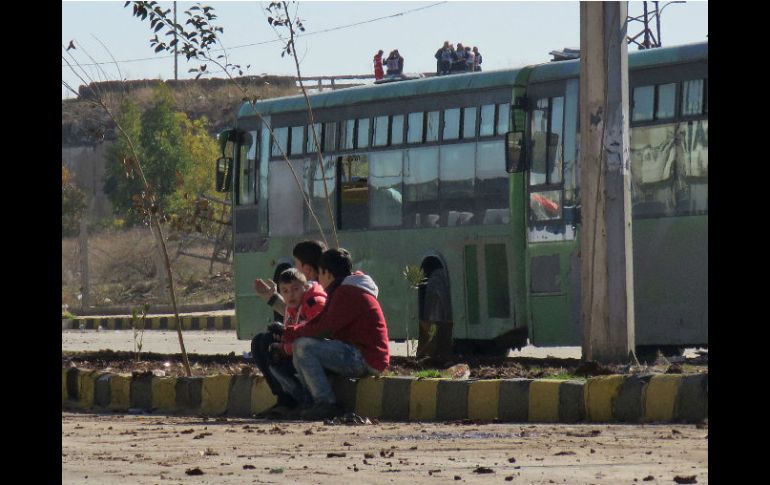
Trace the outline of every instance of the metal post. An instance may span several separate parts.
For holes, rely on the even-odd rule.
[[[582,230],[581,235],[581,315],[583,327],[582,359],[604,362],[627,362],[635,343],[634,324],[632,251],[628,119],[628,72],[626,34],[627,2],[580,2],[581,42],[580,109]]]
[[[80,295],[81,293],[80,307],[81,311],[85,311],[90,307],[89,268],[88,243],[88,232],[87,228],[88,210],[84,209],[81,214],[80,222],[79,235],[80,277]]]
[[[644,48],[649,50],[650,46],[650,30],[648,26],[650,19],[647,15],[647,2],[641,2],[644,3]]]

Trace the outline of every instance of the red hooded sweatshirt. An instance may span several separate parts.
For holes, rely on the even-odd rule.
[[[321,313],[326,303],[327,297],[326,292],[320,284],[314,281],[310,281],[310,288],[306,290],[302,297],[300,305],[298,308],[286,307],[286,313],[284,323],[286,329],[295,326],[299,324],[303,324],[314,318]],[[283,345],[284,350],[288,355],[292,354],[292,339],[287,339],[284,332]]]
[[[378,288],[370,277],[358,271],[344,278],[340,285],[330,292],[325,310],[313,320],[288,328],[284,332],[284,338],[292,341],[299,337],[326,337],[344,342],[357,348],[369,366],[380,372],[389,366],[389,341],[386,322],[377,298]]]

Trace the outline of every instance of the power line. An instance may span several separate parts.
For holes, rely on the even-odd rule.
[[[378,21],[397,17],[422,10],[428,9],[443,4],[448,3],[448,1],[443,1],[421,7],[404,11],[389,15],[372,19],[313,32],[302,33],[301,37],[304,37],[326,33],[366,24]],[[86,64],[79,64],[82,66],[90,66],[120,63],[141,62],[142,61],[167,59],[175,56],[171,55],[166,55],[115,61],[90,63]],[[240,45],[228,48],[225,50],[231,51],[236,49],[274,43],[283,41],[280,39],[272,39],[272,40]],[[224,51],[225,49],[216,49],[213,51]],[[62,67],[66,67],[64,64]]]

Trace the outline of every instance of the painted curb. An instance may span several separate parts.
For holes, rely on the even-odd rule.
[[[482,421],[548,423],[607,422],[640,423],[698,423],[708,418],[708,373],[691,375],[615,375],[594,377],[586,380],[516,379],[472,380],[422,379],[398,376],[355,379],[333,378],[332,383],[338,402],[345,411],[372,418],[403,421],[449,421],[469,419]],[[98,371],[71,368],[62,370],[62,409],[101,412],[105,411],[248,417],[271,407],[276,401],[263,377],[252,375],[220,375],[176,378],[141,375],[111,374]]]
[[[68,319],[68,324],[62,323],[62,330],[69,329],[98,330],[129,330],[133,328],[131,317],[87,318]],[[235,316],[180,316],[182,330],[236,330],[237,324]],[[146,318],[144,324],[144,330],[177,330],[176,319],[166,316],[156,316]],[[142,326],[139,320],[138,327]]]

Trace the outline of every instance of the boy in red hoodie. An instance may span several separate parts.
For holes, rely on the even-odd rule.
[[[280,274],[277,282],[279,292],[285,303],[286,308],[284,317],[283,328],[275,332],[282,336],[284,331],[300,324],[305,324],[320,314],[326,304],[326,293],[319,283],[312,281],[308,281],[304,274],[294,267],[285,270]],[[292,355],[292,341],[283,337],[280,342],[276,342],[270,347],[281,346],[282,354]]]
[[[294,381],[299,386],[291,359],[285,359],[278,363],[273,357],[271,346],[280,341],[283,325],[277,322],[268,326],[267,331],[256,334],[251,343],[251,355],[254,362],[264,376],[267,383],[277,400],[276,405],[269,409],[260,413],[260,417],[275,418],[289,417],[295,407],[299,404],[292,394],[284,391],[284,387],[277,377],[278,372],[285,377],[282,382],[287,381]],[[324,243],[319,241],[307,240],[296,244],[292,251],[295,262],[295,267],[305,276],[307,281],[312,282],[318,279],[318,262],[326,247]],[[256,294],[265,301],[276,312],[282,315],[286,314],[287,307],[283,297],[277,290],[277,285],[270,280],[256,279],[255,284]],[[315,305],[307,301],[306,306],[310,308]]]

